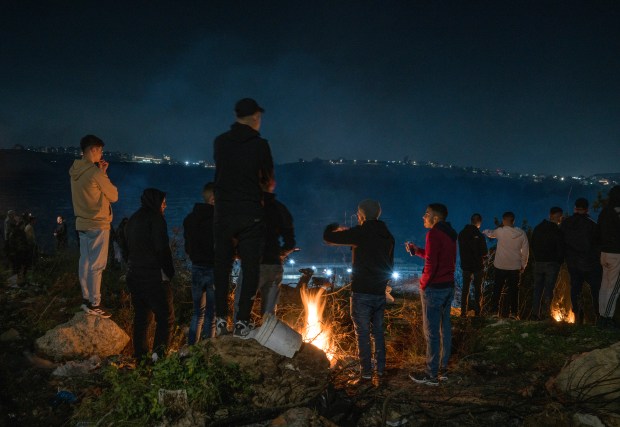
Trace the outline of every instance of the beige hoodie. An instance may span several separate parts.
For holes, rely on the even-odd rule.
[[[118,201],[118,190],[111,182],[106,174],[93,163],[85,159],[75,160],[69,171],[73,206],[76,219],[76,229],[81,231],[90,230],[103,230],[110,229],[110,224],[113,218],[112,214],[111,203]]]

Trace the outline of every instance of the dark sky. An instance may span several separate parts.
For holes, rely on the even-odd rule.
[[[375,1],[197,1],[193,2],[113,1],[43,1],[3,0],[0,4],[0,148],[19,143],[27,145],[77,145],[82,134],[95,133],[106,141],[106,149],[139,153],[170,154],[182,160],[212,159],[212,140],[232,123],[234,101],[245,96],[255,97],[266,110],[261,133],[269,139],[276,163],[291,162],[299,158],[416,159],[533,173],[586,174],[620,171],[620,1]]]

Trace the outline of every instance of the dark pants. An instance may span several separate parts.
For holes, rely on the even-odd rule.
[[[214,221],[214,230],[215,252],[214,264],[216,317],[227,319],[228,313],[229,279],[234,253],[233,238],[237,241],[238,254],[241,260],[242,283],[237,320],[249,321],[254,298],[258,287],[265,226],[261,217],[238,215],[223,215],[219,214]]]
[[[371,334],[374,340],[375,348],[374,354],[376,362],[376,369],[379,374],[384,373],[386,362],[386,355],[383,324],[386,299],[384,294],[378,295],[359,293],[352,293],[350,301],[350,313],[353,321],[358,344],[358,353],[360,361],[360,366],[362,375],[368,375],[372,374],[372,357]]]
[[[593,303],[595,318],[598,314],[599,296],[602,279],[602,267],[600,264],[596,264],[588,268],[585,268],[577,265],[567,264],[570,277],[571,289],[571,299],[572,309],[577,321],[583,321],[583,304],[581,296],[584,281],[588,283],[590,287]]]
[[[170,343],[175,320],[172,291],[170,282],[142,280],[128,277],[127,282],[131,292],[132,302],[134,309],[134,327],[133,334],[134,356],[139,359],[148,354],[147,331],[153,313],[156,325],[153,347],[153,351],[163,356]]]
[[[482,283],[484,272],[484,270],[472,271],[462,270],[463,283],[461,297],[461,316],[466,316],[468,308],[473,306],[476,316],[480,316],[482,293]],[[470,287],[473,283],[474,301],[473,303],[469,303]]]
[[[499,308],[499,313],[501,317],[507,317],[511,314],[514,316],[518,316],[518,290],[520,279],[520,270],[504,270],[495,268],[495,280],[491,305],[491,313],[493,314],[497,313]],[[500,298],[503,291],[505,285],[505,294],[500,309]]]
[[[533,315],[539,318],[547,318],[550,314],[551,303],[553,298],[553,294],[560,268],[560,263],[556,262],[536,262],[535,267],[534,288],[532,308],[532,315]],[[541,297],[542,299],[542,311],[541,308]]]

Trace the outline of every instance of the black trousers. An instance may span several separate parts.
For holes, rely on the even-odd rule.
[[[134,325],[133,336],[134,354],[136,358],[140,359],[149,353],[147,338],[147,331],[153,315],[156,323],[153,349],[159,356],[163,356],[170,343],[175,320],[172,291],[170,282],[158,280],[146,280],[127,277],[127,281],[131,292],[132,303],[134,308]]]
[[[482,283],[484,272],[484,270],[472,271],[462,270],[463,283],[461,297],[461,314],[462,316],[466,315],[468,307],[472,307],[473,306],[476,316],[479,316],[481,311],[482,289]],[[474,297],[474,303],[470,303],[470,287],[473,283]]]
[[[237,320],[249,321],[252,307],[258,286],[260,271],[260,264],[264,243],[265,224],[262,217],[242,215],[226,215],[218,214],[214,221],[214,241],[215,245],[214,268],[216,316],[226,319],[228,315],[229,279],[234,255],[236,242],[237,253],[241,259],[242,283]]]
[[[491,313],[493,314],[497,313],[499,307],[499,313],[501,317],[507,317],[511,314],[514,316],[518,316],[518,291],[520,279],[520,270],[504,270],[495,268],[495,280],[491,305]],[[505,295],[500,308],[499,304],[502,292],[505,286]]]

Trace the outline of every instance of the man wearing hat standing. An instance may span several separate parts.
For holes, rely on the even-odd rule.
[[[263,109],[256,101],[250,98],[243,98],[235,104],[236,121],[231,126],[230,130],[218,136],[214,141],[215,183],[214,242],[215,246],[214,263],[216,314],[216,335],[228,334],[227,318],[228,310],[229,276],[232,267],[234,241],[237,242],[238,253],[241,259],[242,281],[239,309],[234,327],[234,336],[247,339],[251,330],[250,315],[258,284],[265,227],[262,200],[261,184],[268,182],[273,178],[273,162],[268,142],[259,133]]]
[[[598,306],[602,275],[602,267],[600,263],[600,249],[599,230],[597,224],[589,215],[589,204],[586,198],[578,198],[575,202],[573,215],[565,219],[560,226],[563,236],[565,259],[570,277],[572,309],[576,319],[577,324],[583,324],[585,319],[583,302],[581,301],[582,291],[584,281],[588,283],[590,287],[594,309],[594,317],[598,322]]]
[[[110,317],[109,313],[101,306],[101,283],[102,273],[107,263],[109,240],[112,217],[111,203],[118,201],[118,190],[111,182],[107,174],[109,163],[102,158],[104,142],[95,135],[86,135],[81,140],[82,158],[74,161],[69,171],[73,206],[76,219],[76,229],[79,235],[80,252],[79,269],[79,279],[82,291],[83,301],[82,308],[86,313],[103,317]]]
[[[352,263],[350,311],[357,339],[360,365],[361,381],[370,381],[373,375],[371,334],[374,340],[374,357],[377,376],[383,376],[386,364],[386,356],[383,325],[384,313],[386,302],[386,287],[393,272],[394,238],[383,221],[378,220],[381,213],[381,207],[377,201],[367,199],[359,202],[357,216],[359,225],[350,229],[336,224],[327,225],[323,237],[327,244],[351,246],[353,251]]]

